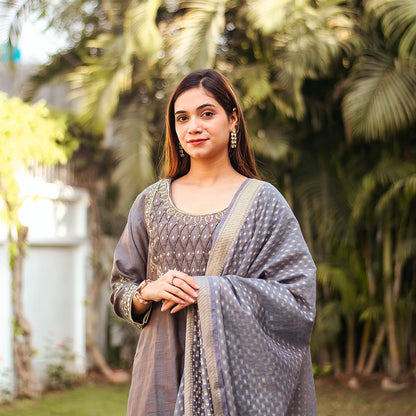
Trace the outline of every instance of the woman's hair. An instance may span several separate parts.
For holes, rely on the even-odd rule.
[[[186,76],[178,85],[172,94],[169,101],[166,117],[166,136],[164,150],[165,165],[167,178],[175,179],[185,175],[190,170],[190,157],[185,153],[183,158],[179,153],[179,141],[175,127],[175,121],[174,106],[177,99],[181,94],[190,89],[201,87],[205,89],[224,109],[229,117],[236,111],[237,121],[236,132],[237,130],[237,143],[236,148],[228,147],[230,162],[235,170],[245,176],[251,178],[259,178],[252,153],[248,145],[247,133],[243,114],[233,87],[229,81],[222,74],[210,69],[194,71]]]

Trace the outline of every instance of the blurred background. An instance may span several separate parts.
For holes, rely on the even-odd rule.
[[[252,145],[262,177],[277,186],[294,210],[318,268],[317,318],[312,339],[312,351],[316,380],[337,380],[354,391],[369,382],[388,392],[414,391],[416,372],[416,215],[416,52],[416,4],[414,0],[206,0],[202,1],[156,0],[110,0],[14,1],[0,1],[0,263],[0,394],[3,400],[25,397],[36,398],[47,390],[69,387],[93,373],[113,383],[126,382],[139,333],[115,317],[109,305],[109,281],[113,250],[123,228],[130,205],[138,193],[163,174],[161,158],[167,100],[177,82],[191,70],[214,67],[231,80],[242,102]]]

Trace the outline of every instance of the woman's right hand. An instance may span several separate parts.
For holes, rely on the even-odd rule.
[[[176,270],[169,270],[169,271],[156,280],[149,283],[142,289],[141,296],[143,300],[151,300],[157,302],[163,301],[162,311],[168,309],[165,305],[183,305],[183,307],[196,302],[197,298],[197,291],[199,288],[192,276]]]

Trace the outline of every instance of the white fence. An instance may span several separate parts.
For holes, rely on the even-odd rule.
[[[64,185],[48,183],[30,176],[20,177],[20,185],[25,201],[19,215],[23,224],[29,226],[27,253],[24,264],[24,274],[23,293],[24,313],[32,328],[32,346],[35,352],[33,359],[34,370],[39,384],[43,386],[47,377],[46,370],[63,344],[70,347],[75,357],[70,370],[76,373],[84,373],[86,368],[85,325],[85,299],[89,269],[89,245],[87,237],[87,220],[88,194],[84,190]],[[14,380],[12,346],[12,329],[11,280],[8,256],[8,237],[6,224],[0,223],[0,395],[13,392]]]

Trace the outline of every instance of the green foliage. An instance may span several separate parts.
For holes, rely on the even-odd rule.
[[[226,0],[186,1],[180,1],[181,11],[170,27],[170,32],[166,39],[166,46],[169,51],[168,61],[170,66],[170,73],[174,75],[176,79],[181,78],[191,70],[199,69],[214,66],[216,58],[217,46],[225,27],[225,22]],[[204,47],[195,47],[195,45],[204,45]]]
[[[397,49],[398,57],[403,60],[409,59],[414,70],[416,68],[416,3],[412,0],[397,0],[393,1],[379,0],[369,0],[365,6],[367,10],[374,13],[380,21],[382,30],[387,42],[387,46],[391,48]]]
[[[73,352],[71,342],[66,341],[62,343],[48,348],[46,350],[48,358],[48,363],[46,367],[46,373],[48,378],[47,387],[50,390],[61,390],[75,387],[80,381],[82,376],[73,371],[73,366],[76,356]]]
[[[52,114],[43,101],[32,105],[25,103],[17,97],[7,98],[6,94],[0,93],[0,100],[0,197],[4,200],[6,205],[2,211],[2,218],[9,224],[18,224],[17,211],[21,203],[21,199],[16,174],[26,168],[34,161],[48,165],[59,163],[66,163],[68,157],[77,146],[76,140],[67,135],[66,118],[63,114]]]
[[[361,353],[367,358],[385,322],[386,299],[392,299],[389,305],[400,333],[400,361],[407,370],[415,361],[415,327],[414,302],[408,296],[416,291],[414,275],[416,230],[416,181],[415,176],[416,144],[416,9],[414,0],[320,1],[261,0],[157,1],[146,0],[93,2],[88,0],[58,2],[50,24],[78,35],[68,50],[59,54],[32,79],[32,86],[66,72],[74,95],[79,99],[83,127],[101,134],[106,129],[116,153],[106,160],[112,174],[112,194],[120,197],[124,213],[136,194],[155,178],[160,159],[166,100],[178,78],[193,69],[209,66],[219,69],[232,80],[242,101],[253,146],[263,175],[279,187],[291,204],[300,222],[309,246],[318,265],[318,312],[313,342],[315,358],[321,350],[331,359],[334,372],[337,353],[340,369],[345,368],[348,344],[350,360]],[[378,369],[384,370],[394,339],[382,342]],[[358,346],[354,338],[362,340],[365,328],[369,339]],[[79,9],[80,27],[74,31],[74,19]]]
[[[393,134],[402,130],[416,122],[416,98],[414,92],[416,88],[416,71],[409,66],[409,61],[401,61],[384,51],[374,51],[360,57],[353,69],[349,80],[350,84],[343,101],[343,110],[345,123],[351,127],[352,136],[359,138],[372,139],[389,139]]]

